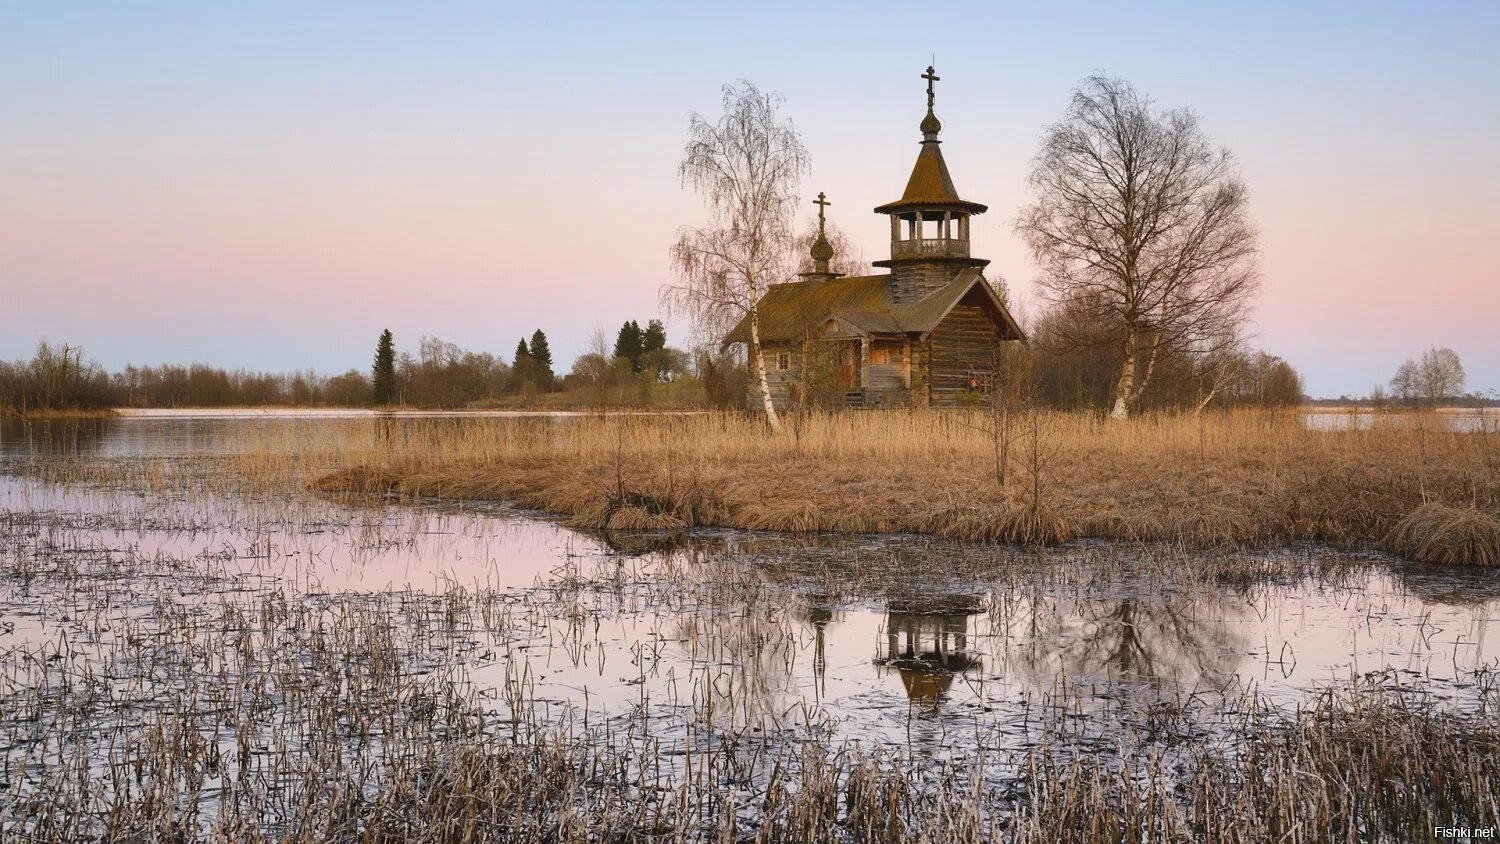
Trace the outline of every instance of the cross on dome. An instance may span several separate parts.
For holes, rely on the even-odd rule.
[[[927,80],[927,96],[929,113],[934,109],[935,97],[934,83],[942,78],[935,74],[935,68],[930,64],[925,73],[920,77]]]

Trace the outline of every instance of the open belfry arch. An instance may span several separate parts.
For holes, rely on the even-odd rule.
[[[970,245],[971,217],[984,213],[988,206],[960,198],[940,147],[942,126],[935,113],[935,69],[929,66],[921,78],[927,82],[927,111],[919,126],[923,140],[902,198],[873,209],[889,218],[890,257],[872,264],[888,273],[848,277],[829,271],[834,251],[825,234],[826,194],[818,193],[818,233],[810,249],[813,270],[799,274],[799,280],[772,285],[758,304],[762,349],[774,402],[779,409],[799,404],[814,383],[841,390],[843,404],[854,406],[952,406],[991,388],[1001,343],[1026,340],[1007,307],[982,274],[988,260],[972,257]],[[724,344],[749,343],[748,318],[727,335]]]

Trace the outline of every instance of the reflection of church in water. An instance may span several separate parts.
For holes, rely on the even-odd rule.
[[[886,612],[884,644],[873,661],[874,665],[887,669],[896,669],[909,700],[937,703],[952,685],[955,676],[980,665],[978,657],[969,653],[968,634],[969,616],[979,613],[978,600],[970,596],[953,596],[943,600],[891,603]]]
[[[882,676],[892,671],[898,675],[909,701],[936,704],[951,687],[955,676],[980,666],[980,659],[969,652],[969,617],[980,611],[978,599],[972,596],[949,596],[939,599],[888,602],[883,627],[883,637],[871,662]],[[816,601],[807,614],[815,633],[814,670],[821,688],[825,668],[824,643],[825,629],[835,615],[824,605]]]

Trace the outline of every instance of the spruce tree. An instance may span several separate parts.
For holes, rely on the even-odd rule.
[[[642,352],[649,353],[662,350],[666,344],[666,337],[663,323],[659,320],[650,320],[642,336]]]
[[[555,376],[553,370],[553,363],[547,338],[541,329],[537,329],[532,336],[531,340],[530,353],[538,385],[542,389],[550,389]]]
[[[643,351],[643,333],[635,320],[624,322],[618,332],[613,357],[622,358],[629,361],[633,372],[639,372],[641,355]]]
[[[523,337],[518,343],[515,351],[512,374],[512,379],[510,387],[513,391],[518,391],[528,382],[532,380],[534,373],[533,358],[526,341]]]
[[[640,370],[650,367],[658,378],[662,377],[662,352],[666,344],[666,337],[663,323],[659,320],[649,320],[648,326],[642,334],[641,349],[642,349]]]
[[[395,352],[392,332],[388,328],[381,333],[377,345],[372,374],[374,404],[378,406],[390,405],[393,401],[395,396]]]
[[[630,323],[626,320],[617,333],[617,338],[613,348],[612,357],[629,359],[629,351]]]

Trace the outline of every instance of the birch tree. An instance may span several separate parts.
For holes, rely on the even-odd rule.
[[[1194,410],[1194,414],[1200,414],[1214,399],[1227,390],[1241,374],[1248,356],[1241,339],[1235,333],[1230,336],[1215,338],[1208,344],[1208,350],[1193,357],[1193,369],[1198,385],[1198,395]]]
[[[1040,269],[1039,286],[1044,299],[1089,310],[1096,327],[1076,340],[1081,343],[1107,337],[1122,345],[1123,359],[1113,393],[1111,417],[1125,418],[1149,385],[1157,365],[1171,356],[1191,353],[1208,356],[1247,319],[1249,302],[1257,287],[1256,234],[1247,217],[1248,194],[1231,153],[1210,143],[1191,110],[1159,111],[1125,81],[1095,75],[1076,88],[1065,118],[1047,128],[1028,180],[1036,199],[1021,211],[1016,226]]]
[[[1451,348],[1434,346],[1424,353],[1419,360],[1409,359],[1402,363],[1390,383],[1391,392],[1403,402],[1414,405],[1424,403],[1435,407],[1444,400],[1457,397],[1462,393],[1466,377],[1460,358]]]
[[[701,333],[711,339],[722,338],[739,320],[747,320],[749,329],[749,357],[768,423],[773,431],[780,430],[780,420],[773,404],[761,347],[758,301],[771,283],[790,278],[793,270],[793,222],[798,203],[796,191],[809,165],[809,156],[790,120],[780,115],[783,98],[778,93],[764,93],[747,81],[722,88],[723,115],[713,122],[696,113],[691,116],[684,156],[679,171],[683,184],[696,190],[707,205],[709,220],[701,227],[683,227],[670,253],[679,281],[662,289],[663,303],[690,315]]]

